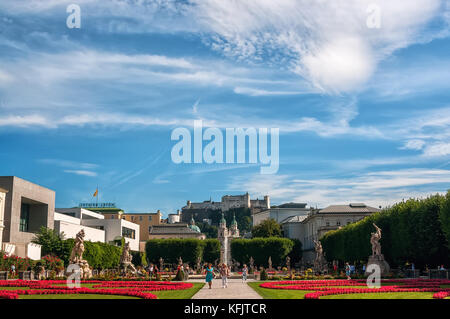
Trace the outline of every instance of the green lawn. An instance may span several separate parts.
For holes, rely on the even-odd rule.
[[[424,293],[416,292],[411,292],[409,293],[374,293],[356,294],[336,295],[332,295],[320,297],[320,299],[432,299],[433,293],[431,292],[422,292]]]
[[[432,292],[416,293],[410,292],[412,293],[376,293],[354,294],[336,295],[332,295],[320,297],[320,299],[432,299],[433,294]],[[258,285],[264,282],[252,282],[247,284],[253,289],[261,296],[265,299],[304,299],[305,294],[315,291],[288,290],[272,289],[262,288]],[[356,286],[355,288],[364,288]],[[447,288],[446,286],[442,286],[442,288]]]
[[[142,298],[127,296],[110,295],[88,294],[80,294],[66,295],[62,294],[60,295],[20,295],[19,298],[22,299],[140,299]],[[191,299],[204,285],[204,283],[193,283],[193,287],[189,289],[182,290],[164,291],[147,291],[156,295],[160,299]],[[30,289],[26,287],[0,287],[0,290],[7,290]],[[83,287],[87,287],[92,288],[93,284],[82,284]]]
[[[248,285],[253,289],[262,297],[265,299],[303,299],[305,294],[306,294],[314,291],[308,291],[288,290],[270,289],[259,287],[259,285],[263,282],[249,282]]]

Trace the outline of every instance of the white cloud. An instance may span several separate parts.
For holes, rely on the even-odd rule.
[[[86,170],[64,170],[65,173],[69,173],[77,175],[92,177],[98,176],[96,172],[94,172]]]
[[[302,0],[257,0],[226,2],[219,0],[194,0],[193,12],[198,18],[201,25],[215,35],[211,42],[213,48],[241,60],[261,61],[266,60],[278,64],[288,64],[293,71],[305,77],[317,86],[328,92],[336,92],[349,91],[359,87],[371,76],[378,62],[396,50],[417,42],[428,40],[433,36],[421,34],[422,28],[433,18],[439,15],[439,9],[444,2],[437,0],[404,0],[398,1],[380,0],[376,2],[382,9],[382,27],[378,29],[370,29],[365,25],[368,15],[366,10],[373,0],[340,0],[329,2]]]
[[[427,145],[424,151],[423,155],[426,157],[442,157],[450,155],[450,143],[446,143],[440,142],[442,143],[436,143],[429,145]]]
[[[324,207],[333,204],[347,204],[351,202],[364,202],[378,207],[379,205],[386,206],[410,197],[422,197],[439,192],[446,192],[450,183],[450,170],[438,169],[418,169],[404,169],[391,171],[369,172],[354,175],[350,177],[336,178],[301,178],[291,175],[284,175],[266,176],[257,174],[236,176],[228,186],[227,191],[237,191],[248,190],[252,196],[261,196],[269,194],[273,202],[279,203],[293,201],[306,202],[313,206]],[[420,191],[416,191],[415,187],[420,187]]]
[[[426,144],[423,140],[419,140],[413,139],[415,140],[409,140],[405,143],[403,147],[399,148],[401,149],[410,150],[422,150],[425,144]]]

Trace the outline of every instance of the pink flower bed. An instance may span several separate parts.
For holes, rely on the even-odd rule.
[[[443,285],[450,285],[450,280],[436,280],[416,279],[406,280],[398,279],[396,280],[382,280],[382,282],[388,283],[392,283],[392,285],[383,286],[377,289],[371,288],[350,288],[347,286],[366,286],[366,280],[326,280],[290,281],[283,281],[269,282],[260,284],[261,288],[276,289],[314,291],[310,293],[305,294],[305,299],[318,299],[322,296],[329,295],[372,293],[387,293],[410,292],[434,292],[433,298],[438,299],[443,299],[450,296],[450,288],[439,288]]]
[[[92,288],[71,288],[67,286],[57,286],[66,284],[66,280],[49,280],[37,281],[15,280],[0,280],[0,298],[7,299],[18,299],[20,295],[37,295],[60,294],[89,294],[116,295],[138,297],[144,299],[157,299],[157,296],[147,291],[178,290],[188,289],[193,287],[193,283],[171,282],[141,281],[140,282],[132,281],[96,281],[92,280],[82,281],[82,283],[95,284]],[[1,287],[30,287],[26,290],[21,289],[13,290],[1,290]]]

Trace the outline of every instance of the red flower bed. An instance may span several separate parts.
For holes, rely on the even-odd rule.
[[[305,294],[305,299],[318,299],[322,296],[329,295],[352,294],[371,293],[421,292],[435,292],[432,298],[443,299],[450,296],[450,288],[440,288],[441,285],[450,285],[450,280],[436,280],[412,279],[408,280],[398,279],[396,280],[382,280],[382,282],[388,283],[392,283],[392,285],[383,286],[377,289],[371,288],[347,287],[350,286],[366,286],[366,280],[333,280],[283,281],[269,282],[260,284],[261,288],[276,289],[314,291],[314,292]]]
[[[90,294],[113,295],[117,295],[137,297],[145,299],[157,299],[157,296],[147,291],[180,290],[188,289],[193,287],[193,283],[164,282],[148,281],[100,281],[90,280],[82,281],[82,283],[95,284],[92,288],[71,288],[67,286],[60,286],[66,284],[66,280],[47,280],[37,281],[15,280],[0,280],[0,298],[7,299],[18,299],[19,295],[36,295],[59,294]],[[13,290],[1,290],[1,287],[28,287],[31,289],[25,290],[21,289]]]

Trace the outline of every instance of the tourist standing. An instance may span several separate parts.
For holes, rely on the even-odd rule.
[[[351,268],[348,262],[346,262],[345,266],[345,270],[348,281],[349,280],[351,279]]]
[[[11,266],[11,272],[12,276],[15,276],[16,272],[16,270],[14,269],[16,269],[14,264],[12,265]]]
[[[158,269],[157,265],[154,265],[153,268],[153,274],[155,278],[155,280],[158,280]]]
[[[242,274],[242,281],[244,282],[248,281],[247,280],[248,269],[246,264],[243,265]]]
[[[221,266],[220,273],[222,280],[222,288],[227,288],[229,272],[229,269],[225,263]]]
[[[149,275],[150,275],[150,279],[152,279],[153,275],[153,264],[151,263],[148,269]]]
[[[212,283],[212,281],[214,277],[214,267],[213,269],[211,262],[206,269],[206,283],[208,283],[209,287],[209,289],[211,289]]]

